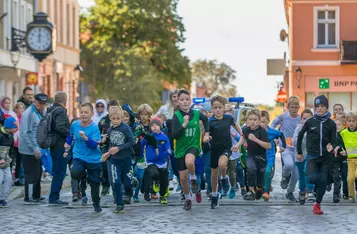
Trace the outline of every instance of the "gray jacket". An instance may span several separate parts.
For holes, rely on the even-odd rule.
[[[294,132],[293,139],[293,145],[296,150],[297,148],[297,141],[299,133],[301,130],[303,126],[303,124],[298,124]],[[302,150],[304,158],[306,159],[307,154],[306,139],[307,133],[305,133],[303,138],[302,145]],[[295,153],[297,153],[296,151],[295,149]]]
[[[42,115],[37,111],[33,105],[30,106],[30,107],[26,109],[22,116],[20,124],[20,132],[19,147],[19,152],[22,154],[31,155],[35,155],[36,152],[41,150],[40,146],[37,143],[36,136],[37,132],[37,128],[42,118]]]

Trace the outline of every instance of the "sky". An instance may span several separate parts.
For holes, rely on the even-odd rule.
[[[276,82],[282,80],[282,76],[266,76],[266,59],[271,58],[283,58],[284,52],[287,52],[288,48],[286,42],[279,41],[279,34],[281,29],[287,29],[284,9],[283,0],[179,0],[178,13],[182,17],[186,30],[184,35],[187,41],[181,46],[185,49],[184,54],[193,62],[199,59],[213,59],[227,64],[237,71],[237,79],[233,82],[238,88],[239,95],[244,97],[246,102],[273,105],[277,94]],[[93,0],[79,0],[82,7],[90,7],[94,2]]]

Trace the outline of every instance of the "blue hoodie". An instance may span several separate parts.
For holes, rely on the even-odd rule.
[[[143,157],[144,149],[146,146],[146,160],[148,165],[153,164],[157,165],[158,167],[163,168],[167,166],[167,160],[169,156],[169,152],[167,152],[171,149],[170,144],[170,142],[167,136],[161,132],[159,133],[152,133],[152,135],[156,140],[158,144],[159,155],[156,154],[156,150],[155,149],[152,145],[148,144],[148,141],[144,138],[141,142],[141,157]]]
[[[274,140],[280,138],[282,145],[282,147],[286,149],[286,143],[284,134],[280,131],[277,130],[270,127],[268,127],[267,131],[269,140],[271,143],[271,148],[266,150],[266,155],[268,160],[270,159],[274,159],[275,162],[275,157],[276,151],[275,144]]]

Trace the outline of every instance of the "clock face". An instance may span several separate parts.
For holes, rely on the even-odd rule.
[[[28,33],[28,45],[32,50],[39,51],[46,51],[50,49],[52,45],[52,35],[49,29],[42,27],[35,27],[31,29],[30,29]]]

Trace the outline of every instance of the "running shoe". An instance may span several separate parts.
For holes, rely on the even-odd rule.
[[[326,191],[329,192],[332,190],[332,184],[328,184],[326,187]]]
[[[172,191],[174,190],[174,185],[173,180],[170,180],[169,185],[169,190]]]
[[[313,193],[308,193],[306,199],[307,202],[315,202],[316,199]]]
[[[338,194],[334,194],[333,197],[333,203],[339,203],[340,201],[340,195]]]
[[[82,204],[83,206],[87,205],[88,201],[88,199],[85,195],[82,199]]]
[[[77,202],[79,200],[78,193],[73,193],[72,200],[72,202]]]
[[[262,197],[263,193],[263,189],[261,188],[256,190],[255,198],[256,200],[260,200]]]
[[[263,200],[267,202],[269,201],[270,197],[270,196],[266,191],[262,196]]]
[[[236,193],[236,192],[235,188],[231,188],[230,192],[229,193],[229,198],[232,199],[235,197]]]
[[[227,195],[230,191],[231,188],[228,176],[227,178],[225,178],[221,179],[221,181],[223,193]]]
[[[192,204],[192,200],[186,199],[185,200],[183,209],[187,210],[191,210]]]
[[[290,179],[291,176],[285,177],[283,175],[280,183],[282,189],[287,189]]]
[[[161,197],[160,195],[160,203],[166,205],[164,204],[168,204],[168,202],[165,196]]]
[[[99,204],[93,204],[94,210],[94,211],[99,213],[100,211],[101,213],[102,209]]]
[[[241,190],[241,194],[243,198],[247,195],[247,191],[245,187],[242,187]]]
[[[322,212],[320,204],[316,203],[315,203],[313,207],[313,213],[317,215],[319,215],[323,214],[323,210]]]
[[[219,205],[219,199],[220,195],[218,193],[217,196],[212,196],[211,199],[211,209],[214,209],[218,207]]]
[[[155,200],[159,198],[156,194],[151,194],[151,199]]]
[[[252,191],[248,191],[245,197],[244,196],[244,200],[255,200],[255,193]]]
[[[167,197],[171,196],[170,195],[170,189],[168,187],[164,196]]]
[[[148,202],[152,201],[151,200],[150,194],[146,193],[144,195],[144,200]]]
[[[101,194],[101,197],[104,197],[108,195],[109,193],[109,187],[105,186],[106,187],[103,186]]]
[[[117,205],[117,207],[113,210],[113,214],[114,213],[124,214],[124,205]]]
[[[195,178],[194,180],[190,180],[192,193],[195,194],[199,191],[197,181]]]
[[[306,194],[304,192],[300,192],[299,195],[299,201],[300,205],[304,205],[306,200]]]
[[[133,196],[133,202],[136,203],[140,203],[140,200],[138,196]]]
[[[160,191],[160,187],[159,182],[155,181],[153,183],[153,190],[156,194],[157,193]]]
[[[0,206],[6,207],[7,206],[7,202],[4,200],[0,200]]]
[[[295,198],[293,193],[288,193],[284,196],[289,200],[289,203],[294,203],[298,202],[296,198]]]
[[[125,195],[123,199],[125,205],[126,204],[131,204],[131,197],[129,195]]]
[[[195,196],[196,200],[197,203],[201,203],[202,201],[202,196],[201,191],[198,191]]]

